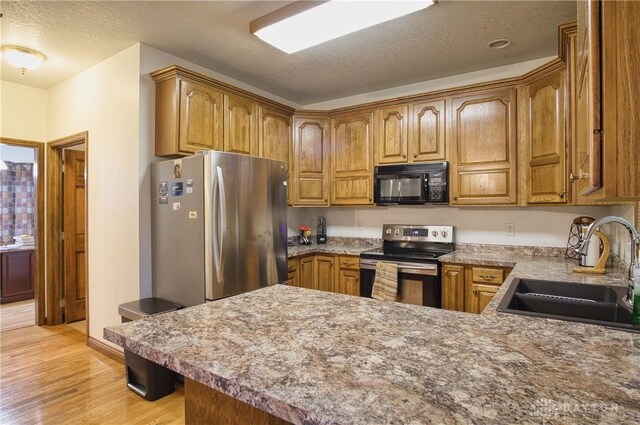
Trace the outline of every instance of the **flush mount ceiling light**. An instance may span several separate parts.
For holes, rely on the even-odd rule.
[[[11,65],[21,70],[23,75],[28,70],[33,70],[40,66],[47,58],[41,53],[32,49],[19,46],[8,45],[6,46],[2,46],[1,50],[3,55]]]
[[[339,0],[330,0],[328,1],[298,1],[284,7],[255,20],[250,23],[250,32],[264,41],[285,52],[290,54],[360,30],[418,11],[434,4],[436,0],[369,1]]]
[[[487,46],[491,49],[501,49],[506,47],[510,45],[510,41],[506,39],[498,39],[488,43]]]

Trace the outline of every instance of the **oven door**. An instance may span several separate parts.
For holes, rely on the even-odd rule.
[[[395,263],[398,267],[398,301],[404,303],[441,308],[441,285],[439,269],[439,263],[414,263],[385,261],[381,261],[387,263]],[[382,260],[367,259],[360,259],[360,295],[364,297],[371,297],[373,285],[375,278],[376,264]]]
[[[426,202],[428,182],[428,177],[426,174],[414,173],[379,173],[375,175],[374,188],[374,199],[376,204],[422,204]]]

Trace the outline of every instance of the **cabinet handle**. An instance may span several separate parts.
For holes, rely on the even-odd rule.
[[[559,192],[558,194],[559,198],[563,199],[564,198],[566,193],[568,192],[566,191],[562,191],[564,192]]]
[[[351,262],[343,264],[347,267],[352,267],[353,265],[353,263],[349,263]]]
[[[288,266],[289,269],[293,269],[294,265],[292,264]]]
[[[458,197],[457,196],[453,196],[453,200],[456,201],[457,201]]]
[[[406,159],[407,155],[406,154],[402,154],[402,158],[405,159]]]
[[[371,202],[374,200],[370,197],[369,200]]]
[[[572,183],[580,179],[578,176],[574,175],[574,174],[572,171],[569,176],[569,181]]]
[[[487,279],[495,279],[499,277],[496,275],[479,275],[481,278],[489,280]]]
[[[417,152],[416,154],[415,152],[413,155],[413,158],[417,158],[418,156]]]
[[[326,198],[325,197],[324,202],[328,202],[328,199]]]
[[[473,292],[475,294],[479,293],[478,292],[477,289],[474,289]]]

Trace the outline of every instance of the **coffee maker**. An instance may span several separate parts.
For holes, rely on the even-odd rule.
[[[318,219],[316,240],[317,244],[326,244],[327,242],[327,234],[326,221],[325,217],[319,216]]]

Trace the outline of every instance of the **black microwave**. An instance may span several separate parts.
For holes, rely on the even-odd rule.
[[[448,162],[431,162],[425,163],[406,165],[375,166],[374,177],[374,200],[376,204],[414,204],[445,204],[449,203],[448,188]]]

